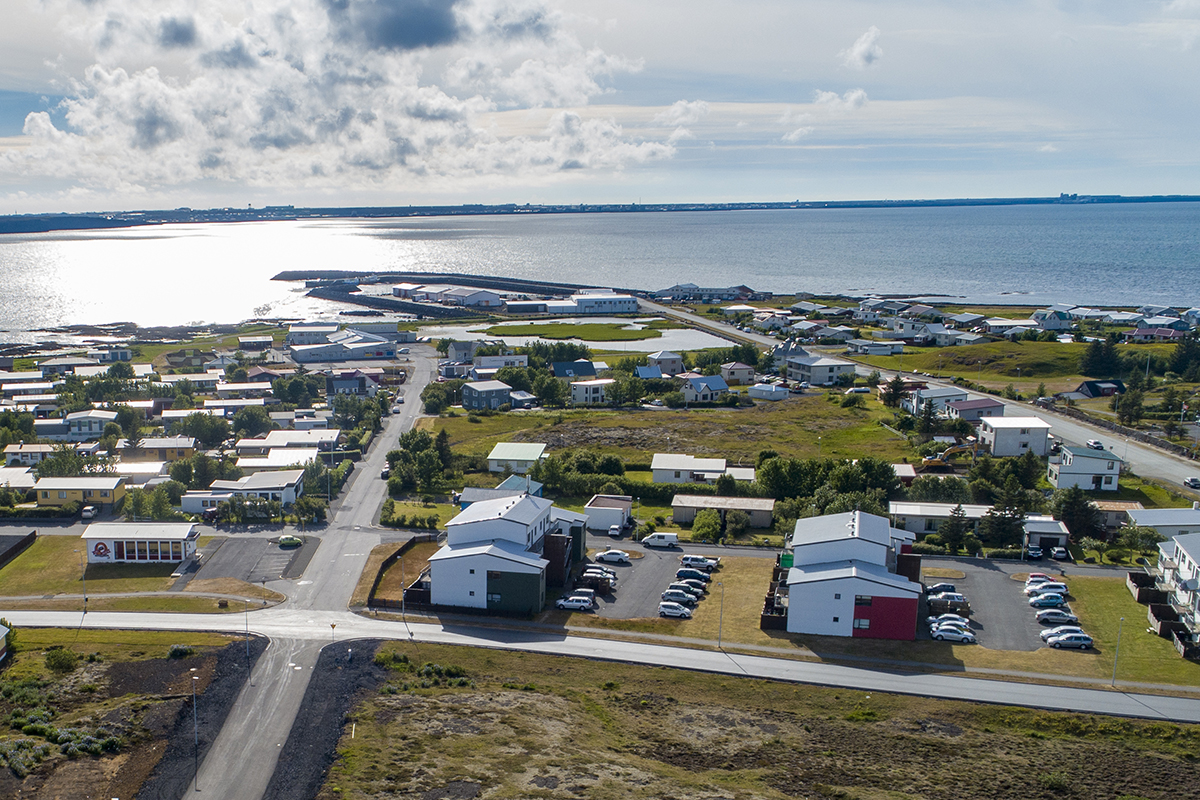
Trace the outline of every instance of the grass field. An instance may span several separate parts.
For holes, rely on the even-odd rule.
[[[439,545],[435,542],[416,543],[404,556],[403,563],[398,559],[384,574],[381,580],[377,596],[385,599],[400,600],[403,587],[405,583],[411,584],[428,566],[428,558],[437,552]]]
[[[140,344],[130,347],[134,354],[134,361],[141,363],[151,362],[160,355],[183,348],[212,349],[238,349],[238,336],[263,335],[271,335],[276,342],[282,342],[287,334],[285,329],[275,325],[259,324],[241,327],[236,333],[220,337],[205,337],[185,342],[164,344]]]
[[[36,653],[55,646],[68,648],[80,653],[97,653],[107,661],[134,661],[166,657],[172,644],[184,644],[199,648],[219,648],[239,639],[225,634],[190,632],[75,629],[21,627],[17,629],[16,650],[18,654]],[[41,658],[21,658],[6,672],[6,677],[25,677],[31,674],[42,676],[47,671]]]
[[[543,339],[554,340],[576,339],[588,341],[637,341],[661,337],[660,327],[652,325],[638,328],[630,328],[623,324],[613,323],[589,323],[550,322],[546,323],[531,323],[522,325],[508,324],[493,326],[482,331],[491,336],[535,336]]]
[[[28,549],[0,571],[0,596],[79,594],[84,592],[80,556],[82,551],[81,540],[67,536],[44,536],[37,539]],[[178,565],[173,563],[114,565],[93,564],[86,566],[87,590],[88,596],[110,593],[150,591],[165,591],[174,583],[171,574]]]
[[[865,356],[856,360],[882,369],[927,372],[947,379],[956,376],[995,387],[1002,387],[1011,383],[1024,394],[1032,394],[1040,382],[1045,383],[1048,391],[1063,391],[1073,389],[1086,378],[1079,374],[1079,360],[1087,345],[1081,343],[1033,342],[1013,342],[1004,341],[959,347],[910,349],[901,356]],[[1135,352],[1144,356],[1151,351],[1157,355],[1169,354],[1173,345],[1118,345],[1120,352]]]
[[[882,800],[1084,797],[1165,799],[1194,795],[1200,786],[1192,760],[1200,737],[1200,728],[787,684],[675,670],[473,648],[387,643],[381,653],[401,652],[413,663],[451,665],[466,673],[466,686],[427,686],[411,671],[392,672],[382,693],[365,693],[345,717],[335,760],[316,798],[372,798],[404,793],[427,798],[724,798],[777,800],[792,797]]]
[[[498,441],[546,442],[550,451],[571,447],[583,447],[614,453],[628,461],[647,462],[655,452],[675,452],[724,457],[732,464],[753,464],[759,451],[768,447],[786,456],[852,458],[868,455],[897,460],[912,453],[905,440],[880,426],[879,421],[891,422],[894,414],[876,402],[859,409],[845,409],[824,399],[824,394],[812,394],[743,409],[663,410],[577,410],[509,413],[480,418],[479,424],[470,424],[464,416],[419,419],[417,425],[435,433],[445,427],[455,451],[485,456]]]
[[[208,613],[219,614],[243,612],[243,606],[239,600],[230,600],[227,608],[220,608],[217,599],[177,593],[164,595],[134,596],[93,595],[89,586],[88,611],[190,613]],[[15,610],[40,610],[81,611],[83,599],[58,597],[49,599],[27,600],[4,600],[4,607]],[[261,608],[261,602],[251,601],[250,609]]]

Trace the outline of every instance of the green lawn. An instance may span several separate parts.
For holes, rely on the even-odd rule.
[[[256,324],[240,327],[236,333],[219,337],[205,337],[185,342],[157,344],[138,344],[131,347],[134,354],[134,360],[140,363],[149,362],[165,353],[185,348],[210,349],[237,349],[239,336],[260,335],[271,335],[276,342],[282,342],[286,335],[286,330],[280,326],[265,324]]]
[[[51,595],[63,593],[82,594],[83,590],[80,555],[83,549],[81,540],[71,536],[42,536],[23,553],[0,571],[0,596]],[[87,595],[126,592],[151,591],[167,591],[174,581],[170,576],[178,565],[173,563],[158,564],[115,564],[109,565],[93,564],[87,566]]]
[[[540,338],[553,340],[576,339],[590,341],[633,341],[660,338],[659,326],[650,326],[634,329],[618,323],[588,323],[550,322],[542,324],[534,323],[519,325],[499,325],[488,328],[482,331],[491,336],[535,336]]]
[[[455,516],[460,511],[456,506],[446,503],[438,503],[427,505],[419,501],[407,500],[395,500],[394,505],[394,517],[403,515],[409,518],[415,517],[426,518],[435,514],[438,518],[438,527],[443,528],[446,522]]]

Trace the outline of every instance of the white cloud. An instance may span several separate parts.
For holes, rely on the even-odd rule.
[[[1059,148],[1053,144],[1047,143],[1037,148],[1037,151],[1041,153],[1054,153],[1059,152]]]
[[[813,132],[814,128],[810,126],[802,126],[784,134],[781,138],[786,142],[793,143],[807,136]]]
[[[852,111],[865,105],[868,99],[866,92],[860,88],[849,90],[840,96],[835,92],[817,90],[814,94],[814,102],[817,106],[826,108],[836,111]]]
[[[860,69],[864,69],[878,61],[884,53],[877,43],[881,33],[877,26],[872,26],[857,39],[849,49],[838,52],[845,66]]]
[[[654,117],[654,122],[667,126],[691,125],[703,119],[709,112],[709,104],[704,101],[690,101],[680,100]]]
[[[505,135],[481,121],[480,115],[495,109],[575,108],[606,92],[606,79],[639,69],[641,63],[582,46],[551,9],[527,0],[266,0],[248,4],[218,0],[214,13],[194,17],[192,0],[93,0],[84,4],[47,0],[51,8],[70,11],[66,30],[91,51],[94,65],[68,80],[62,120],[45,112],[30,113],[23,128],[30,146],[0,151],[0,176],[19,179],[52,178],[94,191],[160,191],[201,183],[286,188],[413,188],[444,180],[500,175],[551,176],[566,170],[613,169],[673,155],[671,142],[690,134],[676,132],[666,141],[633,140],[614,120],[584,119],[569,110],[560,111],[547,128],[531,134]],[[703,113],[696,104],[682,108],[681,118]]]

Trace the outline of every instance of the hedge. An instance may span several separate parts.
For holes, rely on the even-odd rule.
[[[1012,560],[1020,560],[1022,556],[1022,549],[1013,549],[1005,548],[1003,549],[985,549],[985,557],[993,559]]]
[[[26,508],[0,507],[0,518],[65,518],[74,517],[78,512],[78,508],[72,513],[68,510],[58,507]]]

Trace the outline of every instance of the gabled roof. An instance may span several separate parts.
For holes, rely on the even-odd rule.
[[[857,511],[800,519],[796,521],[789,547],[854,539],[862,539],[885,547],[890,545],[893,538],[889,521],[885,518]]]
[[[670,351],[657,351],[646,356],[650,359],[662,360],[671,359],[679,359],[682,357],[678,354]]]
[[[1185,526],[1200,525],[1200,510],[1193,508],[1170,508],[1168,509],[1142,509],[1130,510],[1126,512],[1135,525],[1152,527],[1165,526]]]
[[[594,364],[591,361],[581,360],[570,362],[553,362],[551,366],[555,377],[563,378],[576,377],[595,377],[596,371]]]
[[[789,586],[800,584],[856,578],[883,585],[919,596],[922,590],[921,585],[899,575],[888,572],[885,566],[859,561],[840,561],[796,566],[788,571],[786,582]]]
[[[986,408],[990,408],[1003,406],[1003,403],[993,398],[981,398],[977,399],[957,401],[953,401],[945,404],[950,408],[962,411],[974,410]]]
[[[476,502],[446,523],[447,528],[492,520],[503,520],[525,525],[531,524],[547,509],[553,504],[551,500],[523,494],[518,496],[497,498]]]
[[[660,367],[656,366],[638,366],[634,368],[635,376],[642,379],[661,379],[664,377]]]
[[[673,454],[655,453],[652,459],[651,470],[658,470],[708,472],[724,472],[726,467],[726,460],[715,458],[698,458],[694,456],[683,454]]]
[[[486,381],[481,381],[465,383],[462,388],[470,388],[474,391],[479,392],[512,390],[509,385],[497,380],[490,380]]]
[[[503,442],[495,445],[488,456],[488,460],[519,461],[534,461],[540,459],[544,453],[547,445],[540,443],[523,443]]]
[[[540,572],[548,565],[548,561],[514,543],[501,540],[494,540],[455,546],[445,545],[429,558],[430,562],[469,557],[490,556],[508,561],[531,572]],[[481,503],[471,506],[472,509]]]
[[[723,391],[727,391],[729,387],[725,380],[720,376],[705,376],[697,378],[691,378],[687,381],[694,391],[708,391],[712,392]]]

